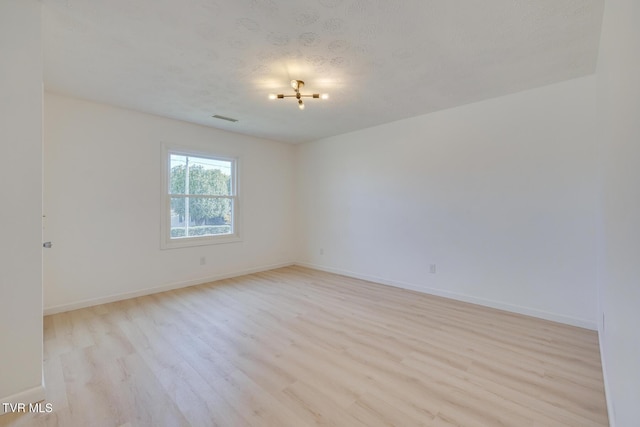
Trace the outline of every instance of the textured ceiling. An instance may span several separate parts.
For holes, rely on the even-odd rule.
[[[45,78],[46,90],[232,131],[294,143],[303,142],[515,92],[594,73],[597,56],[603,0],[198,0],[42,0]],[[268,100],[268,93],[292,94],[290,79],[305,80],[304,93],[330,93],[330,100],[309,99],[301,112],[293,99]],[[232,123],[211,118],[216,114],[240,120]]]

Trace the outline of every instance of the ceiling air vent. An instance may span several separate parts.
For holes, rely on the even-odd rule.
[[[214,115],[211,117],[218,119],[225,120],[231,122],[238,122],[238,119],[236,119],[224,116],[218,115]]]

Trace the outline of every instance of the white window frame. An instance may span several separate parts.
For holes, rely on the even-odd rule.
[[[239,165],[240,161],[238,157],[223,155],[215,152],[172,145],[162,144],[161,177],[161,249],[168,249],[228,243],[241,241],[241,225],[240,204]],[[231,197],[232,203],[232,228],[233,232],[229,234],[175,238],[171,238],[171,205],[170,182],[170,157],[174,154],[195,157],[209,158],[219,160],[230,161],[232,165],[232,193]]]

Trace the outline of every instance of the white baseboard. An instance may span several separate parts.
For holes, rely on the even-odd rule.
[[[607,365],[605,357],[604,347],[603,345],[604,335],[600,326],[598,329],[599,345],[600,349],[601,363],[603,374],[604,386],[605,392],[605,396],[607,407],[609,422],[609,427],[615,427],[615,413],[614,411],[612,397],[608,380],[607,369]]]
[[[50,315],[112,302],[143,296],[166,291],[197,285],[240,276],[294,265],[294,261],[263,266],[227,273],[181,282],[172,283],[131,292],[121,293],[64,304],[44,308],[43,315]]]
[[[285,262],[263,266],[181,282],[173,283],[131,292],[121,293],[54,306],[45,307],[43,311],[44,315],[49,315],[132,298],[206,283],[229,278],[295,265],[328,272],[410,290],[499,309],[520,314],[526,315],[593,330],[597,330],[597,323],[586,320],[530,308],[443,290],[410,283],[386,279],[378,277],[306,262]]]
[[[27,405],[31,403],[39,402],[45,399],[45,389],[43,385],[42,385],[8,396],[0,398],[0,416],[9,412],[5,411],[3,403],[10,403],[14,404],[19,403],[23,403]]]
[[[382,278],[324,266],[306,262],[296,262],[296,265],[309,268],[382,284],[429,294],[475,304],[552,321],[592,330],[597,330],[597,323],[587,320],[544,311],[527,307],[477,297],[464,294],[451,292],[439,289],[426,287],[421,285],[386,279]]]

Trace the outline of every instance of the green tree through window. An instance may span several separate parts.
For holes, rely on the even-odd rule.
[[[225,159],[200,157],[181,154],[170,154],[169,186],[171,217],[171,238],[177,238],[226,234],[233,233],[233,215],[235,200],[233,176],[234,166],[234,161]]]

